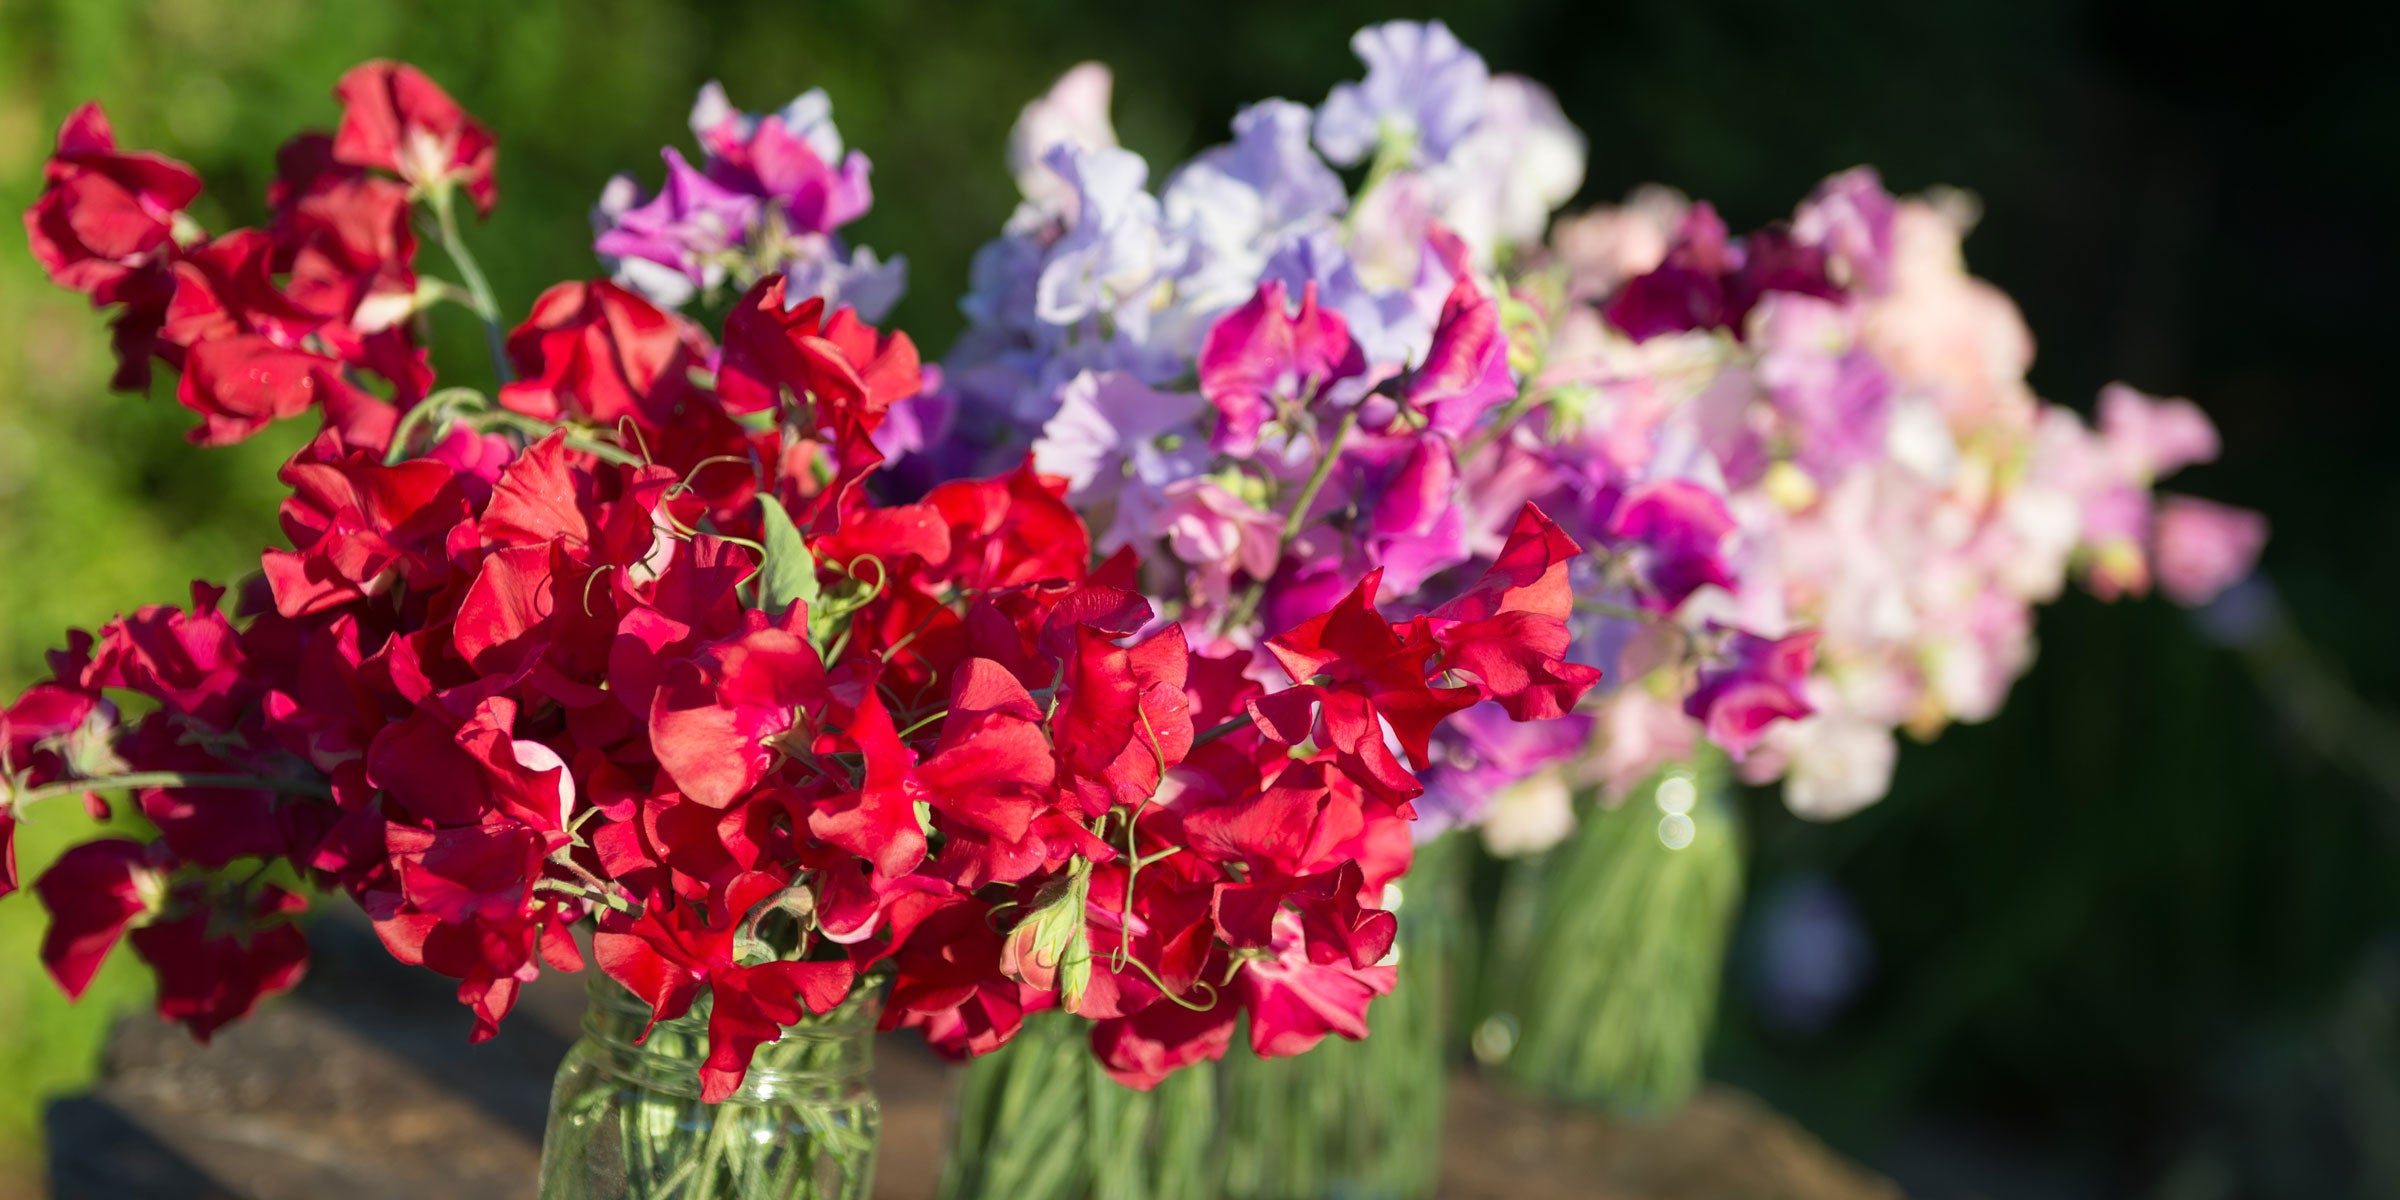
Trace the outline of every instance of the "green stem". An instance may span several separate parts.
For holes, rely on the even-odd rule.
[[[1332,436],[1322,448],[1320,460],[1304,486],[1289,514],[1280,539],[1278,558],[1298,536],[1305,524],[1308,511],[1331,472],[1347,437],[1356,424],[1358,409],[1355,405],[1345,411]]]
[[[1309,510],[1330,475],[1345,441],[1356,424],[1358,409],[1354,406],[1345,411],[1332,436],[1321,449],[1320,458],[1297,498],[1280,533],[1276,557],[1278,563],[1305,526]],[[1257,613],[1269,580],[1258,577],[1228,609],[1219,625],[1220,629],[1230,632],[1248,625]]]
[[[320,780],[224,773],[196,773],[152,771],[74,780],[62,780],[16,792],[10,798],[13,804],[20,806],[51,797],[99,791],[111,792],[148,788],[246,788],[331,799],[330,786]]]
[[[427,199],[435,219],[438,239],[444,251],[456,266],[465,284],[470,307],[483,321],[488,348],[499,380],[504,383],[513,378],[507,359],[499,306],[494,292],[475,258],[461,237],[455,215],[455,189],[445,183],[429,193]]]
[[[505,409],[495,409],[477,416],[479,422],[513,429],[537,440],[563,430],[568,446],[608,461],[625,465],[640,465],[644,462],[640,456],[620,446],[579,433],[571,428]]]

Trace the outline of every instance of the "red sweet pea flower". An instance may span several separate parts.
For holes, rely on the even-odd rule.
[[[456,182],[463,183],[480,213],[488,215],[497,197],[493,174],[498,150],[491,132],[465,113],[444,90],[413,66],[376,59],[354,68],[338,82],[334,94],[345,106],[332,153],[340,163],[389,171],[420,191],[432,191]]]
[[[297,417],[320,405],[335,408],[368,402],[368,396],[341,376],[339,361],[313,352],[283,348],[265,337],[247,335],[202,342],[188,351],[176,401],[201,416],[204,422],[186,436],[197,445],[226,446],[248,438],[275,421]]]
[[[1432,613],[1432,635],[1441,646],[1441,664],[1476,679],[1485,698],[1498,700],[1514,720],[1552,719],[1563,715],[1601,678],[1599,669],[1563,660],[1571,639],[1565,622],[1573,607],[1567,568],[1580,552],[1573,540],[1530,503],[1520,513],[1504,549],[1473,587]]]
[[[1431,732],[1442,720],[1482,699],[1474,686],[1432,686],[1426,672],[1439,649],[1423,617],[1403,624],[1384,620],[1371,601],[1381,581],[1381,572],[1373,571],[1335,607],[1268,641],[1268,648],[1297,686],[1250,702],[1250,711],[1270,737],[1293,746],[1320,734],[1319,744],[1333,749],[1344,772],[1396,804],[1421,792],[1383,744],[1385,724],[1419,770],[1429,762]],[[1326,683],[1309,682],[1323,675]]]
[[[84,843],[68,849],[34,884],[34,889],[52,918],[41,947],[41,959],[68,998],[79,998],[126,929],[137,919],[159,910],[168,886],[152,852],[139,842],[113,838]]]
[[[176,889],[168,915],[132,930],[130,939],[137,955],[155,971],[160,1016],[184,1024],[202,1044],[219,1028],[248,1015],[262,999],[288,991],[300,981],[308,962],[308,945],[293,919],[308,907],[305,898],[266,884],[237,913],[219,913],[210,909],[205,888],[195,886]]]
[[[810,428],[828,428],[841,435],[872,433],[894,402],[916,395],[921,385],[919,358],[913,343],[904,333],[880,333],[847,308],[827,312],[824,300],[812,297],[793,303],[787,298],[785,277],[778,272],[752,287],[728,317],[718,387],[729,410],[752,413],[776,407],[785,392],[817,406]]]
[[[128,301],[128,280],[158,266],[172,253],[176,218],[200,194],[200,179],[187,165],[151,152],[119,152],[105,114],[96,103],[87,103],[71,114],[60,130],[54,155],[45,166],[43,193],[24,218],[34,257],[56,285],[91,296],[97,305]]]
[[[1531,511],[1489,576],[1452,604],[1394,623],[1342,561],[1376,561],[1429,578],[1457,559],[1384,552],[1377,541],[1434,543],[1453,460],[1445,436],[1507,387],[1496,308],[1469,284],[1455,290],[1429,360],[1395,387],[1432,424],[1335,487],[1328,504],[1380,499],[1357,556],[1330,555],[1319,579],[1265,598],[1294,627],[1266,647],[1292,685],[1269,694],[1249,650],[1195,658],[1185,629],[1151,611],[1130,548],[1094,566],[1091,535],[1055,480],[1031,468],[939,485],[914,504],[881,504],[871,486],[879,425],[924,383],[913,343],[766,281],[740,300],[715,352],[705,331],[608,281],[548,290],[504,347],[517,372],[496,415],[464,400],[417,411],[433,377],[408,321],[419,304],[408,204],[460,185],[488,206],[492,139],[413,68],[373,62],[342,81],[342,130],[286,144],[263,231],[177,236],[189,175],[114,150],[95,114],[73,121],[34,221],[38,255],[60,280],[127,305],[125,352],[183,367],[180,399],[205,417],[196,440],[223,443],[317,408],[325,428],[284,467],[286,536],[228,611],[203,587],[189,609],[145,608],[55,657],[54,675],[0,715],[0,891],[15,885],[6,847],[28,788],[134,772],[183,778],[134,788],[157,843],[106,839],[75,850],[35,886],[55,916],[44,959],[73,992],[126,931],[159,977],[161,1010],[204,1036],[296,979],[306,960],[293,897],[251,870],[278,861],[359,902],[393,955],[451,978],[484,1039],[542,969],[582,970],[570,924],[595,919],[598,965],[665,1019],[711,997],[705,1098],[732,1096],[757,1046],[853,995],[860,970],[891,976],[886,1025],[914,1025],[945,1052],[986,1053],[1014,1035],[1027,1011],[1062,1004],[1094,1023],[1094,1052],[1129,1084],[1223,1053],[1244,1011],[1263,1054],[1364,1033],[1366,1002],[1389,987],[1393,918],[1373,904],[1412,853],[1408,823],[1435,727],[1460,707],[1493,697],[1522,719],[1566,711],[1592,678],[1564,661],[1568,540]],[[1211,332],[1202,381],[1237,441],[1365,370],[1340,317],[1269,287]],[[761,136],[725,152],[732,169],[790,175],[796,143],[764,121]],[[157,709],[123,729],[101,690],[141,691]]]
[[[822,716],[827,697],[824,666],[806,637],[806,606],[795,604],[774,624],[763,612],[747,612],[740,633],[710,643],[693,657],[671,665],[647,712],[652,747],[664,772],[687,797],[713,808],[725,808],[760,782],[785,753],[779,747],[788,736],[804,748]]]
[[[647,428],[663,427],[701,398],[689,377],[705,353],[705,339],[686,322],[613,282],[555,284],[537,299],[529,316],[507,339],[506,350],[521,379],[503,386],[499,401],[510,409],[545,420],[575,419],[610,426],[630,416]]]
[[[1311,955],[1300,915],[1286,910],[1276,915],[1269,958],[1247,960],[1235,981],[1234,991],[1249,1014],[1251,1046],[1262,1058],[1303,1054],[1330,1033],[1356,1039],[1367,1035],[1366,1009],[1374,997],[1389,993],[1396,980],[1396,967],[1385,965],[1357,966],[1346,960],[1319,961]]]
[[[855,974],[849,962],[778,961],[745,966],[737,961],[737,937],[744,922],[786,886],[769,875],[745,873],[711,898],[705,908],[687,904],[654,905],[629,918],[612,914],[594,937],[594,953],[602,970],[653,1007],[654,1020],[672,1019],[687,1013],[705,985],[712,993],[709,1057],[701,1069],[704,1102],[719,1103],[737,1091],[756,1046],[779,1040],[785,1027],[799,1022],[805,1014],[830,1012],[849,994]]]
[[[88,295],[94,306],[123,305],[114,323],[114,339],[119,365],[111,385],[121,390],[142,390],[148,387],[152,354],[173,351],[156,337],[175,289],[169,267],[176,252],[177,223],[202,186],[187,165],[149,152],[119,152],[107,119],[97,104],[85,104],[63,123],[53,157],[45,164],[43,193],[23,217],[33,256],[56,285]]]
[[[1077,624],[1073,629],[1072,649],[1062,663],[1054,726],[1057,743],[1059,788],[1080,803],[1086,816],[1097,816],[1116,806],[1137,806],[1157,792],[1166,772],[1182,761],[1195,736],[1184,686],[1189,653],[1179,625],[1125,649],[1115,644],[1124,632]]]
[[[1230,1044],[1242,1006],[1228,988],[1217,1003],[1197,1010],[1175,1003],[1156,1003],[1128,1017],[1101,1021],[1094,1026],[1093,1050],[1112,1079],[1125,1086],[1147,1092],[1175,1071],[1194,1064],[1221,1059]]]

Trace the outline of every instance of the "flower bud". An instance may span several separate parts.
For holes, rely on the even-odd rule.
[[[1015,927],[1003,948],[1000,965],[1002,973],[1029,986],[1059,992],[1064,1007],[1071,1012],[1078,1010],[1092,971],[1085,916],[1088,895],[1088,869],[1075,870],[1044,888],[1029,915]]]

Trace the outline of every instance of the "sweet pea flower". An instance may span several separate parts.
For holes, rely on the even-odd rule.
[[[1703,722],[1710,739],[1738,761],[1757,745],[1773,722],[1804,717],[1814,710],[1803,695],[1805,681],[1814,663],[1819,635],[1813,630],[1772,639],[1741,631],[1731,631],[1718,665],[1701,669],[1699,684],[1685,700],[1684,713]]]
[[[1110,116],[1113,75],[1104,64],[1086,61],[1067,70],[1044,95],[1026,104],[1011,130],[1007,148],[1008,165],[1026,199],[1035,206],[1057,212],[1071,199],[1071,191],[1063,179],[1044,164],[1050,149],[1063,145],[1086,151],[1117,148],[1119,144]]]
[[[2269,531],[2266,520],[2260,513],[2186,496],[2168,495],[2160,502],[2151,541],[2157,583],[2170,600],[2190,608],[2205,605],[2252,573]]]
[[[1586,138],[1565,117],[1552,93],[1539,84],[1516,75],[1491,76],[1485,94],[1486,112],[1473,131],[1460,143],[1433,183],[1435,215],[1442,225],[1462,236],[1480,266],[1488,267],[1501,249],[1539,243],[1554,210],[1581,189],[1586,163]]]
[[[1484,119],[1489,71],[1481,57],[1464,46],[1443,22],[1394,21],[1360,30],[1351,40],[1352,49],[1369,70],[1363,82],[1337,84],[1317,113],[1315,135],[1318,146],[1332,163],[1346,167],[1367,159],[1386,138],[1405,138],[1414,163],[1442,162]]]
[[[667,169],[666,183],[656,195],[642,200],[638,183],[631,175],[616,175],[604,189],[593,219],[598,234],[593,247],[606,264],[637,290],[666,307],[679,307],[703,288],[721,287],[727,276],[727,257],[749,237],[762,205],[761,198],[728,189],[689,164],[678,150],[661,150]]]

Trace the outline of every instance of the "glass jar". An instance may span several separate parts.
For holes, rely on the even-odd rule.
[[[868,1200],[880,1128],[880,1107],[869,1078],[879,995],[865,986],[840,1008],[787,1029],[780,1041],[759,1047],[741,1088],[721,1104],[704,1104],[698,1070],[707,1053],[707,998],[680,1019],[659,1022],[643,1039],[651,1008],[615,982],[594,972],[582,1036],[570,1049],[556,1079],[544,1143],[540,1195],[545,1200]]]
[[[1033,1015],[1010,1043],[967,1064],[955,1114],[941,1200],[1416,1200],[1433,1195],[1438,1181],[1453,1010],[1453,974],[1467,955],[1466,879],[1473,856],[1464,834],[1450,834],[1422,847],[1392,903],[1398,920],[1398,981],[1369,1011],[1370,1036],[1356,1044],[1333,1036],[1299,1057],[1260,1061],[1238,1031],[1223,1061],[1175,1071],[1150,1092],[1135,1092],[1111,1081],[1091,1054],[1088,1022],[1053,1011]]]

